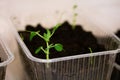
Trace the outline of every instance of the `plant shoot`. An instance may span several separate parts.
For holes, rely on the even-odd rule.
[[[57,51],[60,52],[63,50],[63,45],[59,43],[54,44],[50,44],[50,39],[58,28],[61,24],[57,24],[52,30],[51,32],[49,29],[46,29],[46,31],[42,36],[39,32],[41,31],[35,31],[37,32],[33,31],[29,31],[30,33],[30,41],[34,38],[32,37],[38,36],[44,40],[46,44],[46,48],[42,48],[44,47],[42,45],[38,47],[35,51],[35,54],[37,54],[41,51],[43,51],[45,53],[47,61],[48,60],[49,60],[50,49],[53,48]]]
[[[72,29],[75,29],[77,19],[78,13],[77,15],[76,10],[78,6],[76,5],[74,5],[73,8],[73,16],[72,25]]]

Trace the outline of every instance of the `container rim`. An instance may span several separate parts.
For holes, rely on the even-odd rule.
[[[3,48],[3,49],[5,52],[8,58],[4,61],[0,63],[0,67],[6,66],[11,63],[14,59],[14,56],[8,47],[4,40],[2,36],[0,34],[0,43]]]
[[[20,46],[23,50],[26,56],[31,60],[36,62],[47,63],[51,63],[55,62],[68,60],[81,58],[86,57],[94,56],[103,55],[114,54],[118,54],[116,53],[120,52],[120,49],[118,48],[114,50],[110,50],[106,51],[97,52],[90,54],[91,53],[77,55],[70,56],[57,58],[47,60],[45,59],[35,58],[37,57],[32,56],[31,52],[29,50],[25,44],[20,37],[16,29],[14,27],[13,30],[15,36],[18,43],[19,45],[20,43]],[[115,35],[112,33],[111,32],[111,36],[116,39],[116,40],[120,42],[119,38]]]

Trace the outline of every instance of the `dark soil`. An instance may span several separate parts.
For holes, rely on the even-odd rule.
[[[2,62],[0,57],[0,64]]]
[[[57,30],[54,35],[53,35],[51,39],[51,43],[55,44],[56,43],[61,43],[63,45],[64,49],[62,52],[57,52],[56,50],[52,49],[50,51],[50,58],[54,58],[68,56],[77,55],[81,54],[90,53],[89,48],[90,47],[94,53],[95,52],[105,51],[104,45],[102,45],[98,44],[97,40],[91,32],[87,32],[83,30],[81,25],[76,25],[76,28],[73,30],[71,25],[67,22],[64,22]],[[24,37],[24,41],[27,46],[30,50],[33,56],[37,57],[38,58],[46,58],[45,55],[46,54],[41,51],[39,54],[36,54],[34,53],[37,48],[42,45],[45,47],[46,47],[45,41],[43,40],[39,37],[38,36],[34,37],[32,41],[29,40],[29,37],[30,33],[25,31],[19,31],[19,35],[20,34]],[[40,30],[40,34],[42,34],[46,31],[39,23],[36,27],[30,26],[32,25],[27,25],[26,28],[26,30],[32,31],[36,31]]]
[[[116,34],[120,39],[120,31],[119,29],[116,33]]]

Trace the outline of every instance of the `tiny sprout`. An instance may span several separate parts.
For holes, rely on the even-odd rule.
[[[75,29],[76,22],[77,20],[76,19],[78,15],[76,12],[76,10],[78,6],[77,5],[73,5],[73,17],[72,24],[72,28]]]
[[[46,59],[48,60],[49,59],[50,49],[53,48],[57,51],[60,52],[63,50],[63,45],[59,43],[53,44],[48,44],[50,43],[50,39],[58,28],[60,25],[61,27],[61,24],[57,24],[53,29],[51,32],[49,29],[46,29],[46,34],[45,32],[42,36],[39,32],[41,31],[34,32],[36,31],[29,31],[30,33],[30,41],[34,38],[32,37],[38,36],[43,39],[46,43],[46,48],[43,48],[43,46],[38,47],[35,51],[35,54],[37,54],[41,51],[43,51],[46,55]]]
[[[90,59],[91,64],[93,64],[93,58],[91,56]],[[89,48],[90,53],[92,54],[93,52],[91,48]]]
[[[93,53],[92,49],[90,48],[89,47],[90,53]]]

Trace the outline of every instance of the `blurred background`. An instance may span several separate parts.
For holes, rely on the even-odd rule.
[[[120,28],[120,0],[0,0],[0,33],[5,39],[12,52],[15,56],[16,57],[13,63],[12,63],[8,66],[7,71],[6,80],[27,80],[27,74],[26,74],[21,62],[18,49],[17,46],[17,44],[13,35],[14,34],[12,30],[12,28],[16,28],[19,30],[23,30],[27,24],[31,24],[31,25],[35,26],[39,23],[40,23],[45,27],[51,27],[60,21],[60,22],[69,21],[71,24],[72,20],[73,11],[72,9],[73,5],[78,5],[78,7],[76,11],[78,14],[77,20],[77,24],[81,24],[85,30],[91,30],[92,32],[92,28],[90,28],[90,26],[94,26],[99,27],[103,29],[108,32],[117,32]],[[61,18],[60,20],[60,16],[62,16]],[[14,26],[13,24],[14,22]]]

